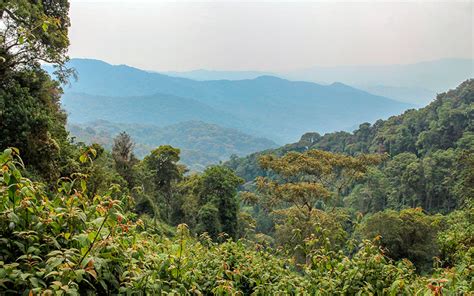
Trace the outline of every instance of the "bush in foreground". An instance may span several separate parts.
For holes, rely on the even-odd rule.
[[[21,161],[15,149],[7,149],[0,156],[1,173],[0,178],[0,294],[51,295],[124,294],[237,295],[298,295],[377,294],[404,295],[440,293],[442,287],[444,294],[469,292],[472,288],[470,283],[472,266],[463,266],[442,270],[441,278],[429,279],[415,275],[413,265],[408,261],[394,262],[385,257],[382,251],[369,241],[362,242],[352,257],[323,246],[311,252],[311,260],[304,265],[298,265],[273,250],[251,242],[242,240],[235,242],[228,240],[220,244],[213,242],[206,234],[197,238],[190,235],[186,225],[181,224],[173,237],[167,237],[151,223],[145,223],[134,214],[121,208],[128,199],[114,186],[104,195],[90,196],[87,191],[86,176],[76,174],[73,178],[58,180],[55,192],[47,190],[45,185],[33,182],[21,176]],[[305,244],[314,243],[310,237]]]

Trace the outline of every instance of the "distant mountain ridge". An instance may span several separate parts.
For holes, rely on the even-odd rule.
[[[200,120],[206,119],[210,123],[220,123],[227,121],[226,126],[239,126],[239,120],[232,117],[232,115],[221,112],[205,104],[195,100],[166,94],[157,93],[152,95],[140,96],[104,96],[81,93],[68,92],[62,96],[62,103],[65,109],[69,111],[69,121],[76,123],[84,123],[99,120],[97,119],[115,122],[138,124],[151,124],[159,126],[164,126],[174,124],[185,121]]]
[[[225,71],[213,70],[199,69],[197,70],[187,71],[177,72],[179,71],[157,72],[159,73],[175,77],[179,77],[191,79],[200,81],[213,80],[235,80],[254,79],[258,77],[267,75],[276,76],[280,75],[268,72],[258,71]]]
[[[78,124],[69,124],[68,129],[73,137],[77,140],[89,144],[98,143],[111,150],[113,144],[113,138],[121,132],[126,131],[132,137],[136,144],[135,151],[136,155],[141,158],[160,145],[168,144],[181,149],[181,162],[187,165],[191,170],[198,171],[203,170],[206,166],[226,160],[232,155],[243,156],[261,150],[277,147],[276,143],[268,139],[255,137],[245,134],[234,129],[220,127],[220,126],[199,121],[188,121],[162,127],[152,125],[134,124],[114,123],[102,120]]]
[[[453,88],[463,81],[473,76],[473,69],[474,59],[448,58],[435,60],[420,62],[411,64],[377,65],[333,66],[335,67],[315,67],[289,72],[285,77],[304,80],[326,82],[339,81],[353,85],[377,85],[375,84],[403,87],[419,87],[436,91],[441,92],[446,89]]]
[[[410,64],[388,65],[361,65],[349,66],[315,67],[287,72],[268,73],[255,71],[211,71],[203,69],[185,72],[166,72],[162,73],[178,77],[184,77],[197,80],[212,80],[227,79],[231,80],[242,79],[252,79],[262,75],[272,75],[287,79],[310,81],[322,84],[328,84],[338,81],[367,91],[374,94],[391,98],[404,102],[411,103],[421,106],[426,104],[438,93],[456,86],[463,81],[474,76],[474,59],[447,58]]]
[[[265,137],[281,143],[288,142],[297,139],[299,135],[309,130],[324,132],[347,129],[362,121],[373,121],[379,118],[384,118],[408,109],[411,105],[368,93],[339,83],[328,85],[320,85],[315,83],[299,81],[291,81],[271,76],[261,76],[257,78],[233,81],[229,80],[196,81],[190,79],[173,77],[157,73],[152,73],[124,65],[114,66],[98,60],[72,59],[69,65],[77,70],[80,79],[65,88],[64,105],[72,121],[83,122],[92,120],[103,119],[117,121],[117,117],[126,119],[129,123],[139,123],[160,125],[189,120],[199,120],[237,129],[246,133]],[[167,96],[172,96],[175,102],[189,102],[193,107],[186,108],[187,103],[182,103],[183,114],[179,115],[179,104],[172,104],[172,100],[162,100]],[[162,119],[173,114],[182,118],[171,122]]]

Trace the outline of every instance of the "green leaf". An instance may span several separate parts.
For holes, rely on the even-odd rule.
[[[12,171],[14,177],[15,177],[17,181],[21,180],[21,174],[19,170],[18,169],[14,169],[13,172]]]
[[[47,260],[47,268],[50,270],[54,269],[56,267],[61,264],[64,260],[64,258],[62,257],[53,257]]]
[[[89,233],[88,235],[88,239],[91,243],[93,241],[96,235],[96,233],[97,232],[93,231]]]
[[[85,180],[83,179],[81,179],[80,184],[81,184],[81,188],[83,192],[84,193],[85,193],[87,189],[87,185]]]
[[[11,183],[10,182],[10,174],[7,172],[6,171],[3,175],[4,182],[7,184]]]
[[[39,285],[38,279],[34,277],[30,277],[29,280],[31,283],[33,287],[37,288]]]
[[[81,163],[85,163],[87,160],[87,155],[86,154],[82,154],[79,158],[79,159]]]
[[[101,225],[105,218],[104,217],[100,217],[96,219],[91,222],[97,227],[99,227]]]

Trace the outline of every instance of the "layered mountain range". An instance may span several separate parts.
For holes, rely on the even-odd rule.
[[[272,76],[262,76],[252,79],[199,81],[154,73],[123,65],[111,65],[102,61],[85,59],[72,59],[69,65],[77,70],[78,79],[64,88],[63,105],[67,112],[71,123],[82,123],[98,120],[105,120],[114,122],[163,126],[188,121],[200,121],[238,130],[254,136],[264,137],[281,144],[293,141],[306,131],[316,130],[322,133],[340,130],[351,130],[360,122],[369,122],[402,112],[412,105],[369,93],[341,83],[326,85],[301,81],[292,81]]]

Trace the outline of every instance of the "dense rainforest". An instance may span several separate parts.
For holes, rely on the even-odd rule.
[[[418,110],[412,109],[398,116],[391,117],[387,120],[378,120],[374,124],[364,123],[352,133],[344,132],[328,133],[322,136],[317,133],[305,133],[297,143],[287,145],[277,149],[260,152],[241,158],[234,156],[225,164],[247,181],[252,181],[258,176],[268,176],[272,174],[259,165],[258,160],[262,155],[268,154],[283,155],[289,152],[302,152],[313,149],[345,154],[354,156],[369,153],[387,154],[388,159],[379,166],[369,171],[363,180],[354,185],[345,199],[346,205],[364,213],[381,211],[386,208],[398,210],[407,207],[421,207],[431,213],[447,213],[458,207],[472,195],[472,190],[465,191],[467,182],[463,177],[469,175],[473,162],[471,152],[474,146],[474,81],[472,79],[464,82],[455,89],[438,95],[436,99],[427,106]]]
[[[4,1],[0,3],[2,24],[0,55],[0,294],[5,295],[286,295],[469,295],[473,293],[474,213],[473,203],[474,177],[474,80],[467,80],[457,88],[440,95],[427,107],[369,125],[364,123],[353,133],[307,134],[297,143],[241,158],[235,157],[225,164],[207,167],[202,173],[191,173],[180,163],[181,149],[167,145],[156,147],[140,161],[135,155],[133,138],[124,131],[116,137],[110,151],[98,144],[74,143],[66,130],[67,116],[61,108],[61,85],[74,77],[74,70],[67,67],[68,30],[70,25],[68,0],[46,1]],[[41,65],[44,61],[56,67],[58,81],[52,79]]]
[[[235,129],[225,128],[215,124],[211,124],[200,121],[188,121],[163,127],[136,124],[114,123],[102,120],[82,124],[76,124],[68,123],[67,129],[76,142],[83,142],[87,144],[97,143],[110,150],[113,145],[113,140],[115,136],[124,131],[132,137],[135,143],[135,155],[141,159],[160,144],[169,144],[180,148],[181,152],[180,162],[188,167],[190,171],[203,171],[207,166],[228,160],[232,154],[244,156],[257,151],[278,147],[276,143],[265,138],[260,138],[243,133]]]

